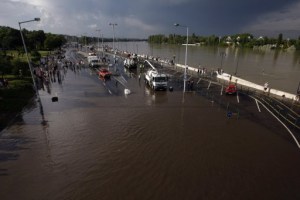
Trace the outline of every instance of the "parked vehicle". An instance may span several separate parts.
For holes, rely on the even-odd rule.
[[[91,55],[87,57],[88,63],[90,67],[99,67],[100,65],[98,57],[94,55]]]
[[[229,84],[225,89],[225,94],[236,94],[237,90],[236,85],[234,84]]]
[[[166,74],[158,72],[156,68],[153,67],[153,66],[150,62],[146,60],[145,62],[147,62],[151,67],[151,69],[148,69],[146,73],[145,74],[145,80],[148,85],[154,90],[165,90],[167,89],[168,77]]]

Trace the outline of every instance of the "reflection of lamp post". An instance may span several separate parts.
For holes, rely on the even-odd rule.
[[[221,68],[222,70],[223,59],[225,55],[226,57],[226,53],[225,52],[221,52],[220,54],[221,56]]]
[[[117,24],[115,23],[109,23],[110,26],[113,26],[113,51],[115,56],[115,49],[114,45],[115,35],[115,26],[117,26]]]
[[[185,64],[184,79],[184,88],[183,92],[185,92],[186,87],[186,83],[187,69],[187,54],[188,40],[188,26],[183,26],[179,24],[175,23],[174,26],[176,26],[185,27],[187,31],[186,39],[186,43],[185,58]]]
[[[34,88],[39,101],[40,101],[40,97],[38,91],[34,78],[32,69],[31,62],[30,62],[28,54],[27,49],[24,38],[21,28],[21,24],[35,21],[40,21],[40,18],[33,18],[35,19],[31,20],[20,22],[19,23],[20,32],[24,48],[27,59],[27,60],[29,67],[31,75],[33,82]]]
[[[239,52],[237,52],[238,56],[237,54],[237,62],[235,71],[234,75],[236,76],[237,75],[237,71],[239,62]]]

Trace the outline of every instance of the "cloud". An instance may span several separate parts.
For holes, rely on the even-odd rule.
[[[98,36],[97,32],[92,29],[101,29],[101,33],[106,37],[112,37],[112,30],[108,23],[117,23],[116,33],[123,37],[131,37],[146,38],[152,34],[159,34],[180,33],[180,30],[176,29],[171,25],[175,22],[189,25],[191,33],[206,35],[215,34],[234,34],[241,30],[261,32],[271,30],[291,30],[295,27],[300,27],[298,19],[300,19],[297,9],[300,10],[299,3],[293,5],[284,9],[281,8],[298,0],[272,0],[272,4],[266,2],[270,0],[246,0],[242,1],[232,0],[223,1],[215,0],[141,0],[137,1],[133,0],[32,0],[0,0],[0,25],[9,26],[16,28],[18,27],[18,21],[28,20],[37,17],[41,18],[40,23],[29,23],[23,26],[27,29],[41,29],[47,32],[72,35],[81,35],[86,32],[90,36]]]
[[[146,24],[139,19],[135,17],[126,17],[124,20],[124,24],[132,28],[141,29],[144,31],[148,32],[151,31],[155,30],[155,27],[154,27],[150,25]]]
[[[245,31],[256,33],[256,34],[275,35],[279,33],[286,33],[287,35],[294,36],[298,34],[299,36],[300,32],[300,11],[299,13],[300,7],[300,2],[298,2],[286,7],[281,9],[277,11],[270,12],[260,16],[253,22],[249,24],[242,28]]]

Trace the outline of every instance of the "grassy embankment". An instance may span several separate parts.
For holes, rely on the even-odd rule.
[[[9,84],[8,87],[0,87],[0,131],[3,130],[14,117],[23,110],[26,105],[28,105],[35,94],[33,87],[32,79],[30,76],[21,78],[17,76],[13,75],[3,75],[3,78],[7,79]],[[13,55],[13,59],[19,59],[27,62],[27,59],[25,55],[19,57],[16,51],[8,51],[7,54],[9,55]],[[47,55],[49,51],[40,51],[42,57]]]

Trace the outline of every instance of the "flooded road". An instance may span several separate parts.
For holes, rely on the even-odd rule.
[[[140,81],[135,73],[124,75],[126,85],[133,93],[125,97],[122,84],[116,86],[114,77],[109,81],[103,82],[87,67],[75,72],[68,69],[62,84],[52,83],[50,95],[47,91],[40,91],[44,114],[42,118],[39,106],[28,107],[14,123],[0,133],[0,195],[2,200],[13,199],[172,199],[299,199],[300,175],[300,151],[292,141],[283,127],[265,111],[258,112],[255,104],[241,101],[247,111],[238,117],[227,118],[225,109],[196,93],[183,94],[181,90],[153,92]],[[51,99],[57,93],[59,101],[52,103]]]

